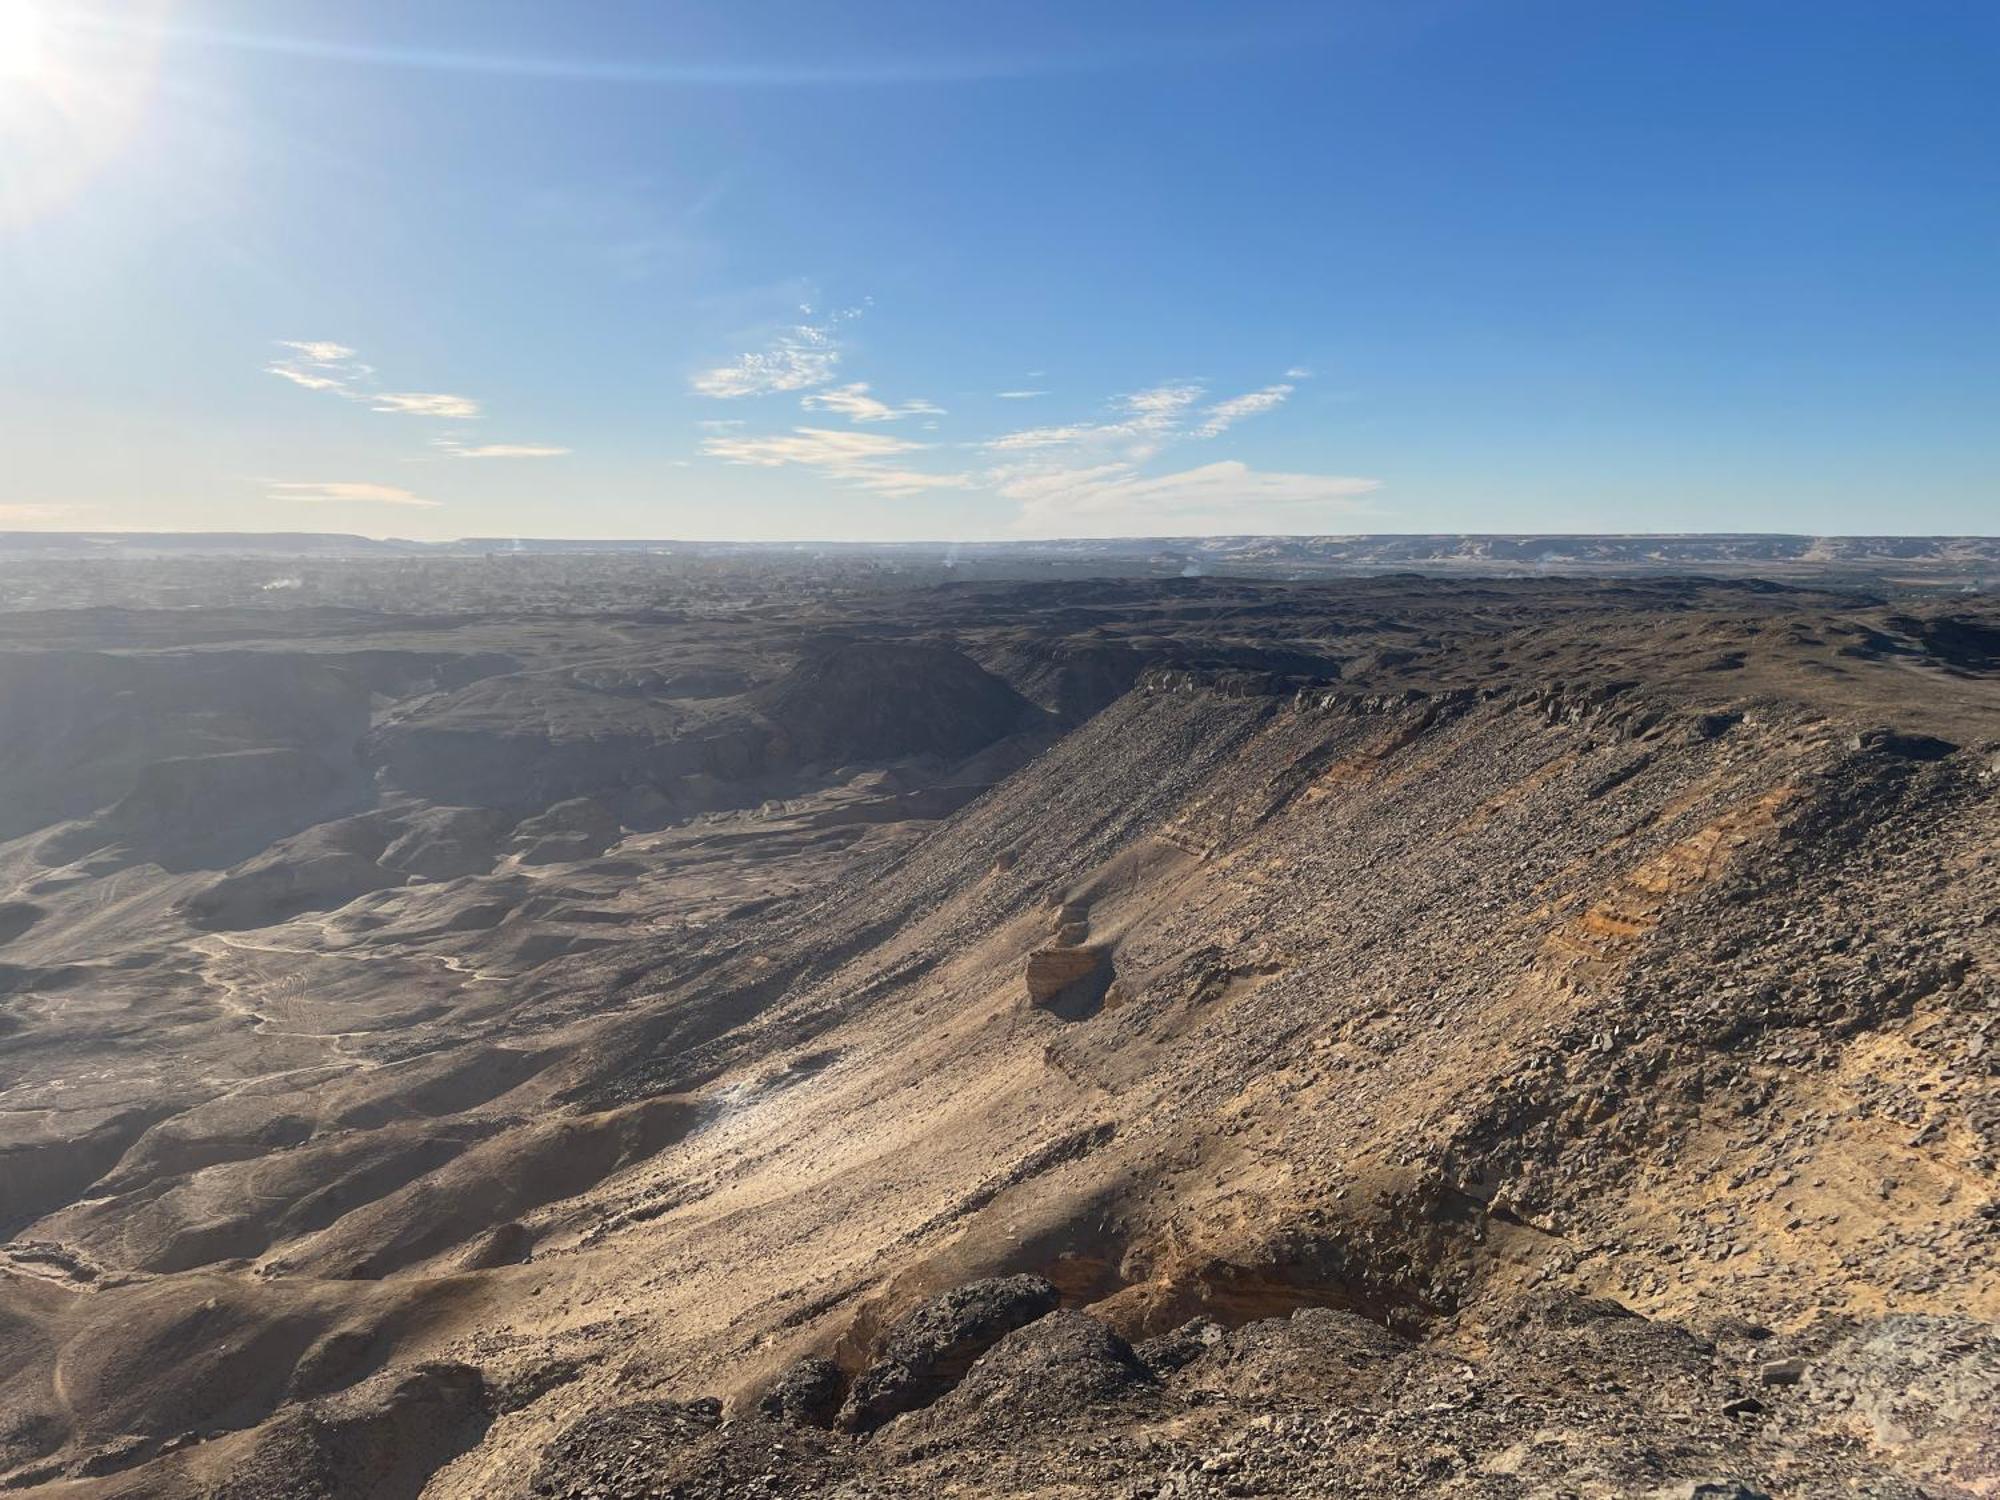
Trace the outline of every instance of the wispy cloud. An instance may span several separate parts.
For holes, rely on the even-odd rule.
[[[856,422],[885,422],[920,415],[945,415],[944,409],[921,399],[908,401],[896,406],[889,405],[870,395],[870,386],[862,381],[804,395],[800,402],[805,409],[830,411]]]
[[[276,344],[292,353],[266,365],[267,372],[309,390],[329,391],[359,399],[357,388],[373,374],[372,367],[360,362],[352,349],[334,342],[318,340],[279,340]]]
[[[1203,389],[1198,383],[1171,383],[1140,391],[1120,398],[1120,403],[1128,415],[1128,422],[1145,430],[1165,430],[1177,423],[1182,412],[1201,397]]]
[[[438,439],[435,446],[450,456],[465,459],[532,459],[568,456],[573,450],[560,446],[536,444],[513,444],[501,443],[466,446],[452,438]]]
[[[785,329],[762,350],[745,353],[725,364],[697,373],[690,382],[697,393],[718,399],[734,399],[812,389],[832,381],[842,358],[836,335],[837,325],[858,315],[858,309],[832,313],[821,322],[804,322]]]
[[[1200,400],[1204,388],[1193,382],[1171,382],[1121,396],[1113,404],[1113,421],[1044,426],[1016,431],[988,441],[985,446],[999,452],[1081,447],[1120,452],[1133,461],[1149,457],[1180,428],[1188,409]]]
[[[981,477],[981,484],[1020,507],[1015,529],[1036,535],[1198,534],[1206,532],[1294,531],[1324,523],[1357,508],[1362,497],[1379,487],[1379,481],[1355,476],[1266,472],[1231,459],[1162,474],[1149,472],[1150,461],[1175,443],[1219,438],[1238,422],[1281,406],[1296,390],[1290,379],[1204,406],[1205,386],[1193,380],[1162,383],[1115,399],[1107,420],[1029,428],[1001,435],[982,445],[1004,461]]]
[[[983,444],[990,450],[1002,453],[1071,448],[1117,454],[1134,462],[1151,456],[1169,442],[1185,438],[1206,439],[1217,437],[1244,418],[1274,410],[1297,389],[1288,380],[1214,403],[1201,410],[1200,420],[1188,425],[1206,390],[1199,382],[1169,382],[1116,398],[1112,420],[1038,426],[1000,435]],[[1046,394],[1042,392],[1002,393],[1003,396]]]
[[[1331,521],[1358,508],[1360,498],[1380,487],[1377,480],[1359,477],[1257,471],[1233,459],[1157,476],[1144,475],[1134,465],[1116,462],[1079,468],[1035,468],[993,475],[996,492],[1021,506],[1015,530],[1045,536],[1232,534],[1292,531]]]
[[[923,450],[930,445],[885,434],[801,426],[784,435],[756,437],[709,436],[702,444],[703,453],[729,463],[772,468],[799,465],[838,481],[890,495],[909,495],[932,489],[965,489],[973,482],[969,474],[936,474],[908,468],[889,461]]]
[[[995,451],[1020,451],[1060,447],[1082,442],[1106,430],[1102,427],[1091,424],[1057,425],[1018,430],[987,441],[984,446]]]
[[[383,392],[374,388],[375,368],[357,359],[355,350],[337,342],[321,340],[279,340],[277,346],[292,352],[264,367],[267,372],[306,389],[334,393],[346,399],[366,403],[372,411],[464,420],[481,416],[481,404],[469,397],[449,393]]]
[[[333,365],[354,359],[355,350],[331,341],[278,341],[285,347],[292,349],[303,359],[322,365]]]
[[[1215,401],[1201,380],[1162,381],[1109,399],[1094,417],[1014,429],[965,444],[988,455],[988,467],[971,472],[933,472],[918,466],[930,443],[864,428],[912,416],[944,414],[929,402],[886,403],[863,381],[832,382],[843,355],[831,318],[788,328],[767,347],[696,377],[695,390],[722,398],[799,390],[802,409],[844,417],[854,428],[801,427],[760,433],[740,422],[703,421],[702,453],[730,464],[805,470],[840,484],[890,495],[916,496],[933,491],[974,491],[1017,506],[1015,529],[1026,534],[1053,536],[1281,532],[1331,528],[1379,486],[1375,479],[1344,475],[1261,471],[1233,458],[1159,474],[1155,460],[1173,446],[1219,438],[1241,422],[1284,405],[1308,373],[1295,366],[1282,381]],[[1038,386],[995,392],[997,400],[1029,400],[1051,394]]]
[[[1006,51],[987,46],[960,53],[794,58],[598,56],[534,52],[507,53],[344,41],[306,35],[184,23],[139,22],[122,18],[116,22],[85,19],[78,24],[218,48],[382,68],[573,82],[590,85],[631,84],[726,90],[860,88],[957,83],[1120,71],[1153,65],[1210,62],[1220,44],[1210,36],[1122,38],[1116,46]]]
[[[698,393],[718,399],[731,399],[807,389],[830,380],[840,364],[837,350],[816,347],[805,341],[791,341],[762,352],[741,354],[733,363],[698,373],[691,382]]]
[[[479,402],[465,396],[443,393],[377,393],[367,397],[371,411],[463,420],[480,418],[482,411]]]
[[[974,482],[971,475],[964,473],[938,473],[909,469],[871,467],[840,476],[856,486],[892,497],[908,497],[935,490],[957,490],[970,488]]]
[[[439,506],[441,502],[419,496],[404,488],[367,482],[272,482],[268,486],[271,499],[296,503],[325,504],[379,504],[409,507],[432,508]]]
[[[711,437],[703,442],[703,451],[732,463],[772,467],[794,464],[828,467],[869,462],[918,450],[926,445],[907,439],[881,434],[799,426],[786,435],[755,437]]]
[[[71,518],[98,508],[94,506],[36,502],[0,503],[0,525]]]
[[[1240,419],[1270,411],[1281,405],[1296,389],[1290,383],[1279,383],[1214,404],[1205,410],[1203,422],[1193,430],[1197,438],[1212,438],[1218,436]]]
[[[466,395],[438,392],[383,391],[374,367],[360,360],[352,347],[330,340],[279,340],[276,345],[287,353],[265,366],[267,372],[304,389],[328,393],[365,406],[373,412],[451,421],[477,421],[485,415],[480,401]],[[471,459],[548,458],[569,455],[570,448],[540,443],[508,443],[466,444],[455,434],[434,439],[434,445],[452,456]]]

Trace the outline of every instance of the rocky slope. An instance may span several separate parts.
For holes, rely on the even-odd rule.
[[[717,633],[623,623],[546,642],[454,624],[465,654],[506,655],[525,682],[467,711],[463,687],[384,694],[351,734],[367,805],[293,831],[236,867],[51,850],[45,829],[7,844],[6,1140],[8,1261],[0,1280],[0,1474],[51,1495],[1981,1495],[2000,1489],[2000,1081],[2000,690],[1992,609],[1697,584],[1383,583],[1312,589],[1195,582],[960,589],[846,605],[837,636],[763,622],[722,662]],[[425,722],[498,736],[573,734],[540,679],[645,729],[643,754],[558,786],[595,807],[456,809],[369,748]],[[665,754],[722,726],[760,747],[738,776]],[[698,669],[739,693],[675,697],[656,686]]]

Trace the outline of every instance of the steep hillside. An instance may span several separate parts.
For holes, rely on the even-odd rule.
[[[9,943],[15,1119],[9,1182],[30,1184],[0,1284],[0,1453],[14,1482],[58,1495],[1823,1495],[1982,1495],[2000,1489],[2000,1081],[2000,679],[1980,650],[1992,611],[1678,585],[1623,593],[1463,584],[1319,594],[1187,584],[930,599],[900,626],[910,646],[769,662],[743,722],[784,727],[789,766],[860,762],[760,806],[630,820],[628,773],[582,791],[613,812],[588,836],[574,811],[537,830],[398,800],[296,836],[224,877],[166,870],[36,893],[34,840],[7,847],[30,914]],[[169,934],[146,962],[85,961],[76,942],[126,942],[142,918]],[[449,714],[464,696],[411,701],[396,723]],[[66,1050],[93,1071],[28,1075]]]

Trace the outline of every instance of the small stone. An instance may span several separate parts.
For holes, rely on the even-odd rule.
[[[1802,1358],[1790,1357],[1764,1363],[1759,1368],[1760,1383],[1768,1387],[1790,1386],[1798,1384],[1802,1380],[1807,1364]]]

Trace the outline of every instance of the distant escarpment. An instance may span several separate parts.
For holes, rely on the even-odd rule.
[[[648,789],[686,812],[757,801],[768,794],[773,779],[812,769],[922,757],[939,762],[962,760],[1012,734],[1032,731],[1044,717],[1003,681],[951,648],[900,641],[851,641],[812,649],[775,679],[733,696],[667,697],[682,686],[667,679],[659,693],[611,689],[585,674],[502,676],[428,702],[376,730],[367,753],[391,786],[420,795],[512,807]]]

